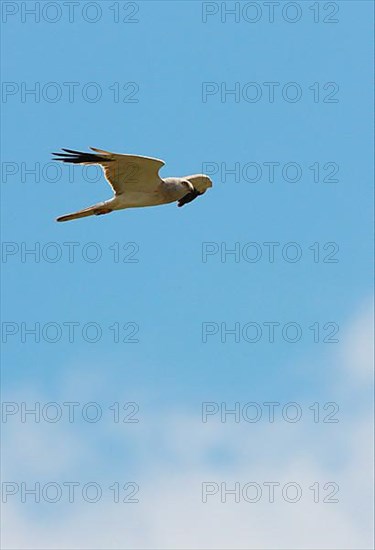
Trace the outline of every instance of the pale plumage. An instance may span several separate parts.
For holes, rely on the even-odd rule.
[[[106,214],[116,210],[130,208],[160,205],[178,201],[178,206],[183,206],[205,192],[212,184],[210,177],[200,174],[183,177],[160,178],[159,173],[160,168],[165,164],[162,160],[141,156],[117,154],[94,148],[90,149],[96,153],[84,153],[63,148],[64,153],[52,153],[56,156],[55,160],[77,164],[97,164],[102,167],[106,179],[113,189],[114,197],[109,200],[94,205],[74,213],[59,217],[56,221],[67,221],[88,216]]]

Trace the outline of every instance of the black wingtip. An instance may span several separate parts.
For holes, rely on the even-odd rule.
[[[70,154],[79,155],[85,154],[87,153],[83,153],[79,151],[67,149],[66,148],[62,148],[62,151],[64,151]]]
[[[82,152],[64,148],[62,148],[63,153],[51,153],[54,155],[53,160],[73,163],[74,164],[100,164],[109,162],[114,160],[98,154]]]

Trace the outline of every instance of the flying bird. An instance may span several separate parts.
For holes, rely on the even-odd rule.
[[[114,153],[94,148],[89,148],[95,153],[86,153],[62,148],[63,153],[53,153],[58,161],[68,163],[88,165],[97,164],[102,167],[106,179],[112,188],[114,196],[110,199],[70,214],[58,217],[56,221],[62,222],[94,215],[101,215],[110,213],[114,211],[129,208],[160,205],[178,201],[178,207],[185,205],[204,193],[208,188],[212,186],[212,182],[208,176],[199,174],[182,177],[173,177],[163,178],[159,177],[159,171],[165,163],[161,160],[153,158],[140,156]]]

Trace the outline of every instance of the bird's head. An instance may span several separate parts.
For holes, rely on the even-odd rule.
[[[188,180],[199,193],[202,194],[209,188],[213,186],[211,179],[207,176],[203,174],[199,174],[195,175],[188,176],[184,179]]]

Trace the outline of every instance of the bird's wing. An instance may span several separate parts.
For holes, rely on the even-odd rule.
[[[162,180],[158,173],[160,169],[165,163],[161,160],[147,157],[114,153],[94,148],[90,149],[96,153],[84,153],[67,149],[62,149],[63,153],[52,153],[58,157],[54,159],[75,164],[97,164],[101,166],[104,172],[105,177],[113,189],[115,195],[119,195],[129,190],[145,192],[154,192]]]

